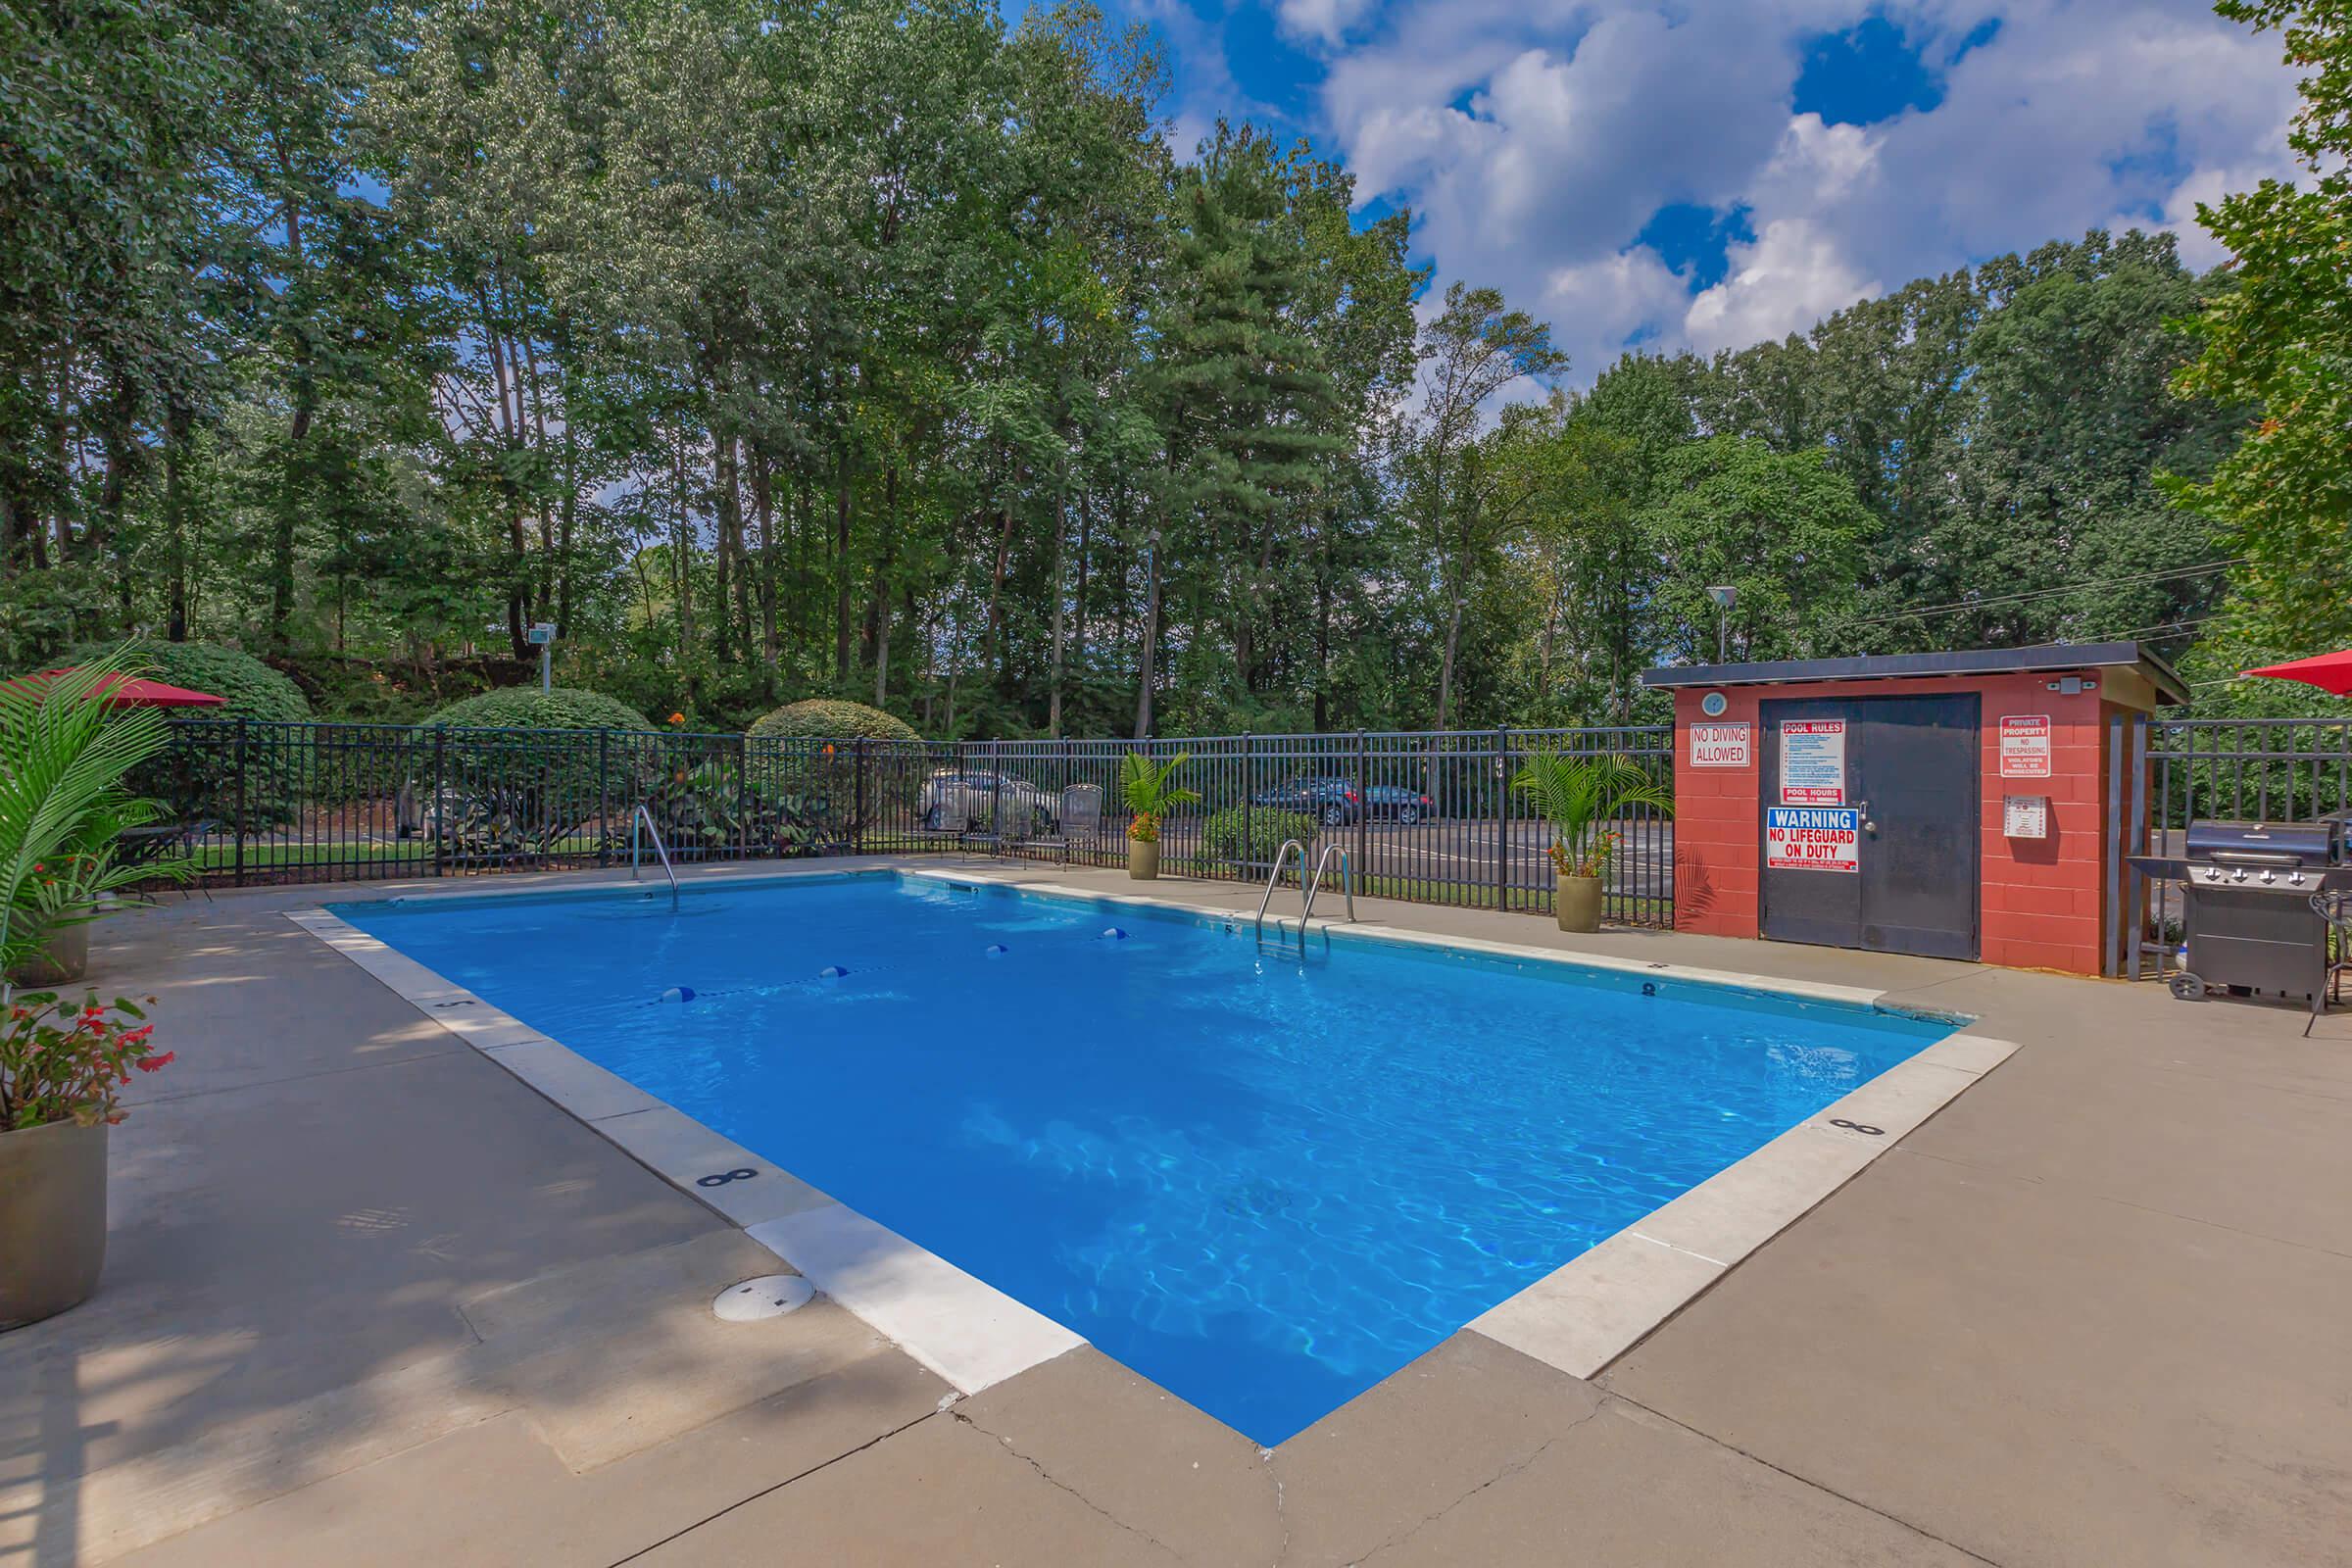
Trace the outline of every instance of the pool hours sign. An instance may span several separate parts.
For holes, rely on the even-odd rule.
[[[1780,801],[1783,806],[1838,807],[1846,803],[1846,722],[1842,719],[1787,719],[1779,723],[1780,759]]]

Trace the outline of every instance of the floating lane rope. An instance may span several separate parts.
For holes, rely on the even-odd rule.
[[[851,971],[845,966],[836,964],[827,966],[819,971],[819,978],[837,979],[848,976]]]
[[[658,1000],[663,1003],[682,1003],[694,1001],[696,993],[691,987],[681,986],[674,986],[663,991]]]

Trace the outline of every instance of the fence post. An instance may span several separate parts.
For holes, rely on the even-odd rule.
[[[598,733],[598,863],[600,868],[610,865],[610,845],[612,837],[609,824],[609,759],[610,729],[600,727]]]
[[[2135,849],[2143,844],[2148,814],[2148,774],[2150,748],[2150,720],[2146,714],[2132,714],[2127,721],[2131,745],[2131,772],[2127,784],[2129,802],[2124,825],[2127,845]],[[2142,932],[2147,920],[2143,910],[2143,890],[2153,891],[2147,879],[2134,875],[2130,879],[2125,920],[2130,958],[2125,977],[2135,980],[2142,977]],[[2156,978],[2162,979],[2168,970],[2167,940],[2161,925],[2159,905],[2158,914]]]
[[[249,763],[247,719],[241,715],[237,721],[234,747],[236,773],[236,800],[233,872],[233,884],[238,887],[245,886],[245,843],[248,808],[247,783]]]
[[[1508,910],[1510,844],[1508,766],[1510,738],[1508,725],[1497,728],[1494,771],[1496,847],[1495,882],[1497,910]]]
[[[1365,853],[1368,841],[1368,825],[1371,813],[1371,781],[1368,774],[1368,749],[1366,732],[1360,728],[1355,732],[1355,751],[1354,775],[1360,798],[1356,823],[1356,844],[1349,868],[1354,886],[1360,890],[1365,880]]]
[[[1250,732],[1245,731],[1242,737],[1240,763],[1244,831],[1241,838],[1241,864],[1246,867],[1254,865],[1248,857],[1254,853],[1255,843],[1253,830],[1252,786],[1256,775],[1253,740]],[[1244,879],[1249,880],[1245,870]]]
[[[447,837],[450,824],[447,820],[444,789],[446,755],[446,725],[436,725],[434,731],[434,752],[431,798],[434,827],[433,836],[433,876],[443,876]]]
[[[866,810],[866,739],[858,736],[853,743],[853,755],[855,773],[854,793],[853,853],[862,853]]]
[[[738,752],[736,811],[736,858],[747,859],[752,857],[752,824],[755,795],[752,786],[749,742],[749,734],[735,736],[735,744]]]

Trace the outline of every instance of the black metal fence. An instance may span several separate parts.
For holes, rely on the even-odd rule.
[[[1161,823],[1162,864],[1179,875],[1263,880],[1286,841],[1346,851],[1359,893],[1467,906],[1549,911],[1554,894],[1545,828],[1509,779],[1540,749],[1623,756],[1672,789],[1672,730],[1663,727],[1209,737],[1149,741],[1060,740],[952,743],[780,739],[698,733],[485,729],[193,719],[174,722],[171,750],[136,782],[171,807],[202,881],[240,885],[590,867],[627,858],[631,815],[643,804],[678,860],[968,851],[1115,867],[1126,863],[1129,842],[1119,775],[1128,753],[1188,758],[1178,780],[1201,797]],[[1673,834],[1670,812],[1631,808],[1617,823],[1605,913],[1623,923],[1672,924]]]

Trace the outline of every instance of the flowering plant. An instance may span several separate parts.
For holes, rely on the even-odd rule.
[[[1174,783],[1175,772],[1189,760],[1189,754],[1180,754],[1157,764],[1141,752],[1131,751],[1123,758],[1120,788],[1131,816],[1126,836],[1136,843],[1157,843],[1162,821],[1172,808],[1200,801],[1198,793]]]
[[[104,1004],[93,992],[78,1004],[52,993],[29,993],[17,998],[0,1023],[0,1131],[24,1130],[68,1119],[84,1125],[120,1122],[125,1113],[119,1105],[119,1091],[131,1081],[131,1071],[156,1072],[175,1059],[175,1052],[157,1053],[152,1042],[153,1028],[139,1007],[123,998]]]

